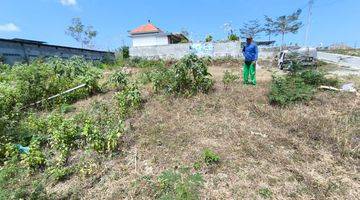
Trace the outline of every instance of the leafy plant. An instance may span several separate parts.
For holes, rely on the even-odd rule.
[[[188,168],[182,168],[178,171],[166,171],[161,174],[158,178],[158,192],[156,196],[159,199],[199,199],[199,190],[203,183],[204,182],[201,174],[197,173],[191,174]]]
[[[313,97],[314,93],[314,88],[311,86],[306,84],[302,78],[295,76],[289,76],[283,77],[277,76],[273,76],[273,79],[271,84],[270,89],[269,99],[271,104],[273,104],[283,106],[296,102],[307,101],[311,99]]]
[[[212,79],[210,79],[211,74],[208,71],[207,65],[208,61],[205,59],[200,58],[193,54],[191,54],[186,56],[176,63],[169,68],[163,67],[157,67],[154,72],[149,75],[152,83],[156,92],[163,91],[169,94],[174,94],[193,95],[199,92],[206,93],[210,91],[214,83]]]
[[[212,42],[213,41],[213,37],[211,35],[207,35],[206,39],[205,37],[205,42]]]
[[[44,154],[41,149],[40,143],[41,142],[35,139],[33,139],[29,147],[30,147],[30,149],[29,154],[22,154],[23,160],[26,164],[29,169],[36,170],[45,165],[45,163],[46,159]]]
[[[267,198],[271,198],[273,193],[272,193],[270,189],[266,188],[262,188],[258,190],[259,195],[264,198],[267,199]]]
[[[124,89],[123,91],[116,93],[116,97],[118,101],[119,110],[120,112],[120,116],[124,118],[133,111],[137,109],[141,106],[141,94],[137,86],[133,85],[130,85],[125,88]]]
[[[128,81],[129,83],[128,78],[126,74],[120,71],[118,71],[114,73],[110,76],[109,81],[111,83],[115,85],[116,87],[116,88],[120,89],[125,87],[126,85],[127,87]]]
[[[228,36],[228,40],[231,41],[239,41],[240,37],[239,39],[239,36],[234,33],[232,33]]]
[[[210,165],[218,163],[220,161],[220,157],[216,153],[209,149],[205,149],[203,152],[203,155],[205,164]]]
[[[225,86],[226,84],[226,86],[231,84],[240,79],[239,75],[234,74],[231,72],[227,70],[224,73],[222,81]]]

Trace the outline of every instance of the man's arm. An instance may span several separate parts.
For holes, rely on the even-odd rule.
[[[256,44],[255,46],[255,61],[259,60],[258,59],[258,48]]]

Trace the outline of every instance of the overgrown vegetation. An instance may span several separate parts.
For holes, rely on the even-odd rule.
[[[231,84],[239,80],[240,79],[239,75],[233,73],[227,70],[224,73],[222,81],[226,88]]]
[[[196,94],[197,92],[207,93],[210,91],[214,83],[212,79],[210,79],[211,74],[208,71],[208,67],[205,60],[197,57],[196,55],[191,54],[186,56],[176,63],[169,68],[163,67],[158,68],[151,76],[150,80],[152,80],[155,91],[163,91],[170,94],[179,94],[187,96]]]
[[[271,104],[283,106],[297,102],[304,102],[308,101],[312,99],[316,91],[317,87],[321,85],[334,86],[338,86],[338,80],[331,78],[326,78],[324,73],[320,72],[316,70],[306,70],[301,72],[296,71],[285,76],[279,76],[273,75],[273,80],[271,84],[270,89],[269,99]]]
[[[177,171],[173,170],[164,171],[158,178],[158,191],[155,198],[162,199],[186,199],[190,200],[199,199],[199,191],[204,181],[202,175],[198,173],[191,174],[189,168],[181,168]]]
[[[25,64],[17,64],[12,67],[6,67],[1,71],[0,82],[0,131],[2,134],[0,137],[0,158],[4,158],[4,147],[6,143],[13,142],[22,142],[29,145],[30,139],[26,134],[20,134],[18,128],[19,121],[25,113],[24,112],[31,104],[85,83],[86,87],[82,88],[60,97],[37,105],[44,107],[51,107],[60,103],[70,103],[95,93],[101,90],[98,81],[101,76],[101,71],[92,63],[78,57],[75,57],[69,60],[63,60],[59,58],[53,58],[45,61],[41,60],[36,60],[29,65]]]

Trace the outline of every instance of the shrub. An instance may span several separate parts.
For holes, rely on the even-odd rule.
[[[210,35],[209,35],[205,38],[205,42],[211,42],[213,39],[214,38]]]
[[[234,33],[232,33],[228,36],[228,40],[231,41],[239,41],[239,36],[238,36]]]
[[[30,149],[29,154],[22,154],[23,160],[26,164],[29,169],[36,170],[40,168],[41,167],[45,166],[45,160],[46,162],[45,156],[41,149],[40,143],[41,142],[35,139],[33,139],[29,147]]]
[[[239,75],[234,74],[231,72],[227,70],[224,73],[222,81],[225,86],[229,85],[240,79]]]
[[[195,94],[199,92],[205,93],[209,92],[212,87],[214,83],[212,79],[208,78],[212,75],[208,71],[206,61],[192,54],[186,56],[179,61],[175,64],[169,69],[163,68],[160,72],[156,74],[153,78],[154,87],[158,90],[161,88],[165,92],[173,94],[180,94],[191,95]]]
[[[127,85],[129,81],[128,82],[128,78],[126,74],[120,71],[118,71],[114,73],[110,76],[109,81],[109,83],[115,85],[116,88],[119,89],[123,88]]]
[[[139,57],[133,57],[129,59],[128,62],[126,62],[125,66],[129,67],[146,68],[155,68],[161,66],[165,66],[165,64],[163,60],[157,59],[147,59]]]
[[[305,84],[304,80],[301,78],[297,76],[289,76],[283,77],[277,76],[273,76],[273,79],[270,87],[269,100],[271,104],[283,106],[296,102],[304,101],[308,101],[309,100],[313,97],[314,93],[314,89],[312,86]]]
[[[126,87],[123,91],[116,93],[116,97],[117,97],[120,115],[123,119],[124,118],[133,111],[137,109],[141,106],[141,94],[137,86],[133,85],[130,85]]]
[[[79,127],[77,127],[76,122],[72,119],[65,119],[61,116],[57,115],[49,117],[49,133],[51,134],[51,138],[50,143],[53,148],[59,151],[60,156],[59,157],[59,162],[61,163],[66,162],[67,159],[71,150],[77,147],[77,145],[76,141],[80,136],[79,132]]]
[[[259,195],[264,198],[267,199],[267,198],[271,198],[272,197],[272,193],[270,189],[266,188],[262,188],[258,190]]]
[[[205,149],[203,152],[203,155],[205,164],[210,165],[218,163],[220,161],[220,157],[216,153],[209,149]]]
[[[191,174],[188,168],[183,168],[178,171],[166,171],[161,174],[158,178],[158,189],[157,198],[160,199],[199,199],[199,190],[203,183],[204,182],[202,177],[200,173]]]
[[[303,79],[305,83],[309,85],[316,86],[316,87],[322,85],[333,86],[335,87],[339,85],[339,83],[337,79],[334,79],[326,78],[324,73],[320,72],[316,70],[307,70],[302,72],[297,76],[299,76]]]

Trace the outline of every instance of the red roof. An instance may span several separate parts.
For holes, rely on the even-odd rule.
[[[149,24],[143,25],[131,31],[130,30],[130,34],[134,34],[149,33],[155,33],[160,32],[162,31],[151,23],[147,23]]]

